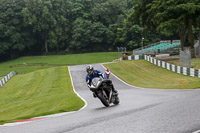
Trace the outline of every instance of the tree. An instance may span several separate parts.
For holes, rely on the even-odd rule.
[[[47,52],[48,54],[49,44],[47,43],[51,43],[51,45],[49,45],[53,48],[56,44],[58,44],[59,38],[63,36],[63,32],[66,33],[66,28],[62,26],[65,26],[67,22],[67,21],[64,15],[65,15],[64,9],[65,7],[63,6],[64,4],[63,0],[33,0],[35,1],[30,0],[26,0],[26,6],[23,10],[24,17],[24,21],[26,26],[31,26],[34,33],[35,32],[36,33],[37,32],[43,41],[46,54]],[[58,50],[58,46],[56,46],[57,48]],[[64,38],[60,39],[63,40],[63,39]]]
[[[28,44],[26,44],[26,38],[29,36],[22,30],[24,30],[23,25],[23,16],[21,12],[21,11],[24,6],[24,2],[23,0],[19,1],[11,0],[1,0],[0,3],[0,44],[0,55],[6,54],[10,53],[10,57],[13,58],[14,58],[17,56],[18,52],[23,51]]]
[[[194,46],[193,32],[192,31],[193,19],[199,15],[199,7],[198,0],[188,0],[190,1],[182,0],[172,0],[168,1],[154,0],[145,0],[136,5],[135,9],[136,11],[131,15],[135,18],[139,16],[142,20],[143,24],[150,29],[152,28],[156,28],[159,30],[168,28],[169,29],[179,28],[180,38],[182,44],[182,48],[183,50],[184,42],[184,29],[187,29],[188,33],[188,38],[190,45],[191,48],[195,47]],[[194,54],[191,55],[194,56]]]
[[[77,18],[75,22],[74,21],[74,25],[72,33],[73,33],[72,40],[71,45],[72,43],[71,49],[74,51],[84,51],[82,52],[89,51],[101,51],[102,49],[107,47],[105,43],[104,45],[104,40],[103,40],[107,34],[107,29],[102,23],[98,22],[92,22],[88,20],[81,18]]]

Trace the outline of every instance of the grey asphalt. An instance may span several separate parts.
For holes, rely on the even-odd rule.
[[[111,78],[114,84],[115,88],[119,91],[120,103],[119,105],[115,105],[108,107],[104,107],[103,105],[97,98],[93,98],[92,94],[87,87],[85,81],[85,76],[86,74],[85,69],[86,65],[80,65],[76,66],[71,66],[70,69],[73,81],[74,86],[77,92],[86,100],[88,104],[86,108],[80,111],[71,114],[37,120],[33,122],[14,126],[0,127],[0,133],[191,133],[195,131],[200,129],[200,89],[190,90],[179,90],[149,89],[133,87],[127,85],[123,83],[112,75],[111,74]],[[95,69],[100,69],[98,70],[104,71],[103,67],[99,64],[94,64]]]

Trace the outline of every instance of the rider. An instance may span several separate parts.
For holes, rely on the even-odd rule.
[[[104,72],[104,77],[105,79],[109,79],[110,75],[110,72],[109,67],[107,67],[105,73]]]
[[[93,78],[98,77],[102,77],[104,79],[103,73],[102,72],[98,70],[94,70],[93,66],[91,65],[90,65],[86,67],[86,71],[87,73],[86,78],[86,82],[89,88],[91,88],[91,82]],[[107,83],[111,86],[113,91],[115,95],[118,95],[118,93],[116,89],[114,87],[111,80],[108,80]],[[93,92],[94,97],[96,97],[94,93]]]

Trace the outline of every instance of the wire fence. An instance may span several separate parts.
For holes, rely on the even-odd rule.
[[[183,67],[187,67],[190,68],[191,66],[191,53],[189,49],[185,49],[184,51],[180,51],[179,58],[179,65]]]
[[[195,41],[194,49],[195,55],[196,57],[200,57],[199,55],[200,51],[199,46],[199,40]]]

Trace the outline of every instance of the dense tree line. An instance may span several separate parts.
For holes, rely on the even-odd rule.
[[[198,0],[170,0],[166,1],[156,0],[124,0],[126,1],[118,0],[0,0],[0,59],[5,57],[14,58],[21,55],[38,55],[62,51],[66,53],[94,52],[107,51],[116,51],[118,47],[127,47],[128,51],[134,48],[140,47],[142,42],[141,40],[144,36],[145,45],[161,40],[178,39],[179,31],[183,30],[183,36],[185,33],[184,29],[188,29],[188,34],[192,32],[190,27],[185,28],[190,24],[197,29],[199,28],[199,9]],[[170,9],[164,10],[167,6]],[[188,37],[190,43],[192,39]]]
[[[172,31],[176,29],[179,33],[179,37],[181,41],[182,51],[186,45],[189,45],[191,49],[192,55],[194,58],[194,49],[193,51],[194,45],[194,39],[196,39],[200,37],[200,1],[198,0],[168,0],[164,1],[158,0],[144,0],[140,1],[134,1],[135,5],[134,10],[131,17],[134,22],[137,22],[139,17],[141,20],[141,22],[144,27],[149,30],[153,29],[162,30],[163,30],[167,29]],[[195,30],[198,30],[199,34],[197,32],[195,35]],[[187,40],[187,44],[185,43],[186,41],[184,40]]]

